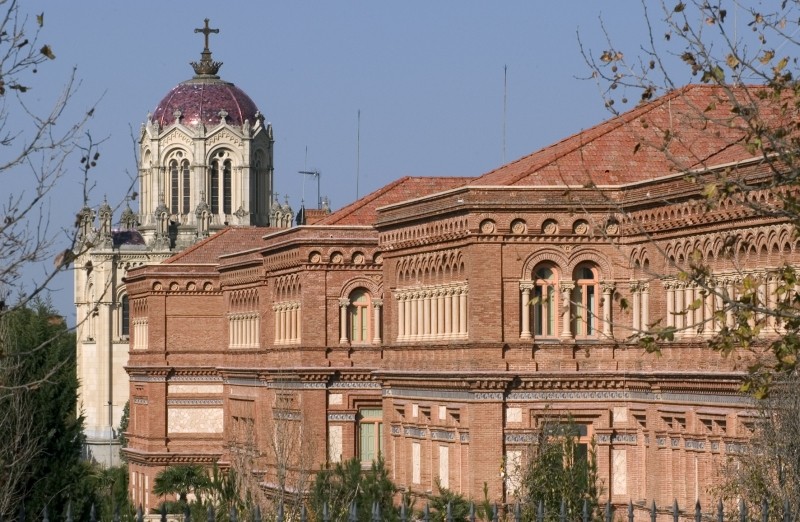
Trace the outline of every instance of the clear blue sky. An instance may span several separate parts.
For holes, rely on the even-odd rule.
[[[224,62],[220,75],[246,91],[273,125],[275,137],[275,184],[280,195],[287,194],[295,210],[299,207],[304,181],[298,170],[319,169],[323,193],[336,209],[356,199],[357,111],[361,111],[359,192],[362,196],[403,175],[477,176],[503,164],[504,66],[507,70],[506,161],[511,161],[608,118],[594,82],[578,79],[589,74],[579,51],[576,33],[580,31],[585,44],[598,52],[606,47],[599,18],[602,14],[607,30],[624,43],[645,38],[640,3],[615,1],[407,1],[399,2],[353,1],[232,2],[206,1],[156,1],[116,2],[93,0],[66,2],[27,0],[22,7],[32,15],[45,12],[43,39],[52,46],[57,59],[43,67],[32,92],[43,103],[53,99],[73,65],[83,84],[71,107],[78,113],[98,102],[90,128],[94,140],[104,139],[91,198],[96,207],[106,194],[112,203],[123,198],[128,176],[136,175],[132,134],[136,134],[147,115],[173,86],[193,75],[188,62],[199,59],[203,37],[193,32],[208,17],[221,34],[210,36],[213,59]],[[70,224],[81,205],[77,157],[68,182],[50,202],[54,222]],[[66,316],[73,315],[71,274],[54,282],[54,303]],[[314,204],[316,185],[306,180],[305,200]]]

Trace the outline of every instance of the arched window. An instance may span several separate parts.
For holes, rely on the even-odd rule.
[[[348,309],[348,319],[349,339],[351,343],[368,343],[372,340],[371,331],[370,312],[369,308],[370,304],[370,296],[365,289],[357,289],[350,294]]]
[[[130,315],[129,298],[126,294],[121,297],[120,308],[120,333],[121,337],[125,338],[129,337],[130,329]]]
[[[182,179],[182,214],[190,214],[190,184],[191,186],[189,163],[185,158],[181,163]]]
[[[188,214],[190,211],[190,172],[188,159],[185,159],[182,151],[177,151],[171,154],[171,158],[168,163],[169,175],[169,209],[171,214]]]
[[[209,184],[210,207],[213,214],[223,213],[228,214],[232,214],[232,160],[229,152],[224,149],[215,153],[210,161]]]
[[[176,160],[172,160],[169,165],[170,171],[170,212],[174,214],[178,214],[179,198],[179,180],[178,163]]]
[[[557,274],[553,267],[549,265],[543,265],[534,271],[534,284],[532,300],[534,334],[539,337],[552,337],[557,336],[558,325],[557,316],[558,295],[557,286]]]
[[[574,274],[575,286],[572,295],[571,304],[572,334],[577,337],[588,337],[598,335],[597,327],[599,292],[598,270],[593,266],[586,263],[577,267]]]

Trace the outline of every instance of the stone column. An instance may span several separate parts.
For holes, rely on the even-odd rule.
[[[524,283],[520,283],[520,287],[522,292],[521,315],[521,330],[520,339],[524,340],[528,340],[532,339],[530,327],[530,295],[533,288],[533,282],[526,282]]]
[[[289,339],[293,341],[297,339],[297,309],[299,305],[295,304],[290,305],[289,318]]]
[[[713,335],[714,331],[716,331],[714,314],[715,310],[716,284],[714,281],[708,280],[706,286],[707,295],[706,293],[703,304],[703,332],[704,336],[709,337]]]
[[[429,339],[431,332],[431,290],[425,290],[423,299],[422,310],[422,316],[423,324],[422,333],[424,339]]]
[[[460,287],[454,287],[452,291],[452,312],[453,316],[452,318],[453,332],[456,336],[458,333],[460,321],[459,312],[459,301]]]
[[[383,300],[381,299],[372,299],[373,311],[373,335],[372,344],[381,344],[381,311]]]
[[[468,288],[465,286],[460,289],[459,296],[459,334],[464,335],[468,334],[467,327],[467,296]]]
[[[768,328],[774,331],[778,325],[778,321],[776,316],[777,310],[777,296],[778,276],[773,273],[767,274],[767,286],[764,307],[772,312],[767,314],[767,318],[766,319]]]
[[[683,329],[686,322],[686,311],[683,304],[686,295],[684,291],[685,283],[675,283],[675,335],[682,337],[685,335]]]
[[[403,329],[404,340],[408,341],[412,333],[411,325],[412,317],[412,294],[407,292],[406,291],[403,295],[404,320]]]
[[[340,344],[348,344],[349,340],[348,338],[347,325],[347,310],[350,304],[349,298],[339,298],[340,314]]]
[[[424,335],[425,330],[424,329],[425,323],[424,314],[425,294],[424,290],[421,290],[416,293],[416,332],[415,339],[422,339]]]
[[[451,336],[453,332],[452,311],[452,296],[453,290],[449,287],[443,291],[444,297],[444,332],[447,337]]]
[[[640,284],[641,302],[641,327],[646,330],[650,328],[649,311],[649,283],[644,282]]]
[[[609,338],[613,336],[612,321],[612,312],[614,285],[613,283],[605,283],[602,285],[603,305],[602,317],[603,321],[603,335]]]
[[[573,338],[571,330],[571,294],[575,286],[573,282],[563,282],[559,284],[562,297],[561,316],[562,314],[562,329],[559,336],[564,339],[569,339]]]
[[[437,302],[436,308],[437,312],[437,325],[435,333],[440,339],[446,333],[444,328],[445,324],[444,303],[446,295],[446,292],[444,288],[438,288],[436,292],[437,296],[436,302]]]
[[[726,325],[731,329],[734,325],[735,285],[735,279],[732,277],[725,279],[726,299],[726,311],[725,315],[726,319]]]
[[[276,343],[280,341],[280,315],[279,306],[273,306],[274,316],[274,342]]]
[[[666,281],[664,284],[666,296],[666,327],[675,327],[675,283],[672,281]]]
[[[398,341],[405,340],[405,294],[399,294],[396,299],[398,316],[397,333]]]
[[[632,297],[632,328],[634,334],[639,334],[641,331],[641,300],[640,287],[637,281],[630,282],[630,289]]]

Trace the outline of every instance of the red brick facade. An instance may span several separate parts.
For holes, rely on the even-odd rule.
[[[796,241],[791,224],[763,217],[731,199],[709,209],[702,195],[704,180],[723,171],[753,179],[769,175],[768,168],[735,143],[739,135],[728,126],[700,129],[692,109],[717,99],[714,89],[693,85],[477,178],[404,178],[315,223],[286,230],[232,227],[159,265],[133,269],[127,278],[134,327],[128,371],[131,379],[129,457],[134,500],[153,507],[158,501],[147,493],[163,466],[180,462],[231,463],[245,446],[252,451],[264,484],[280,484],[279,460],[284,460],[292,480],[331,461],[382,454],[396,483],[417,492],[436,492],[436,482],[478,500],[487,484],[490,498],[513,500],[515,469],[541,420],[570,415],[596,443],[602,493],[615,502],[641,501],[685,505],[708,498],[707,487],[727,456],[741,451],[750,434],[752,402],[737,392],[743,373],[735,358],[724,359],[706,345],[723,320],[720,301],[676,277],[692,256],[700,256],[709,265],[716,287],[734,290],[744,272],[758,276],[769,296],[771,270],[796,261]],[[656,355],[643,351],[636,335],[656,323],[675,326],[680,333]],[[669,125],[676,126],[671,162],[647,141]],[[778,335],[781,326],[773,325],[764,335]]]

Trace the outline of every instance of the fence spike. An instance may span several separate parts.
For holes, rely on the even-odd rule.
[[[323,522],[330,522],[329,507],[328,502],[325,502],[323,506],[323,512],[322,514]]]
[[[74,522],[73,520],[71,504],[71,498],[68,502],[67,509],[66,518],[66,522]]]
[[[382,520],[382,511],[380,502],[376,501],[375,504],[375,518],[376,522],[381,522]]]
[[[207,515],[207,522],[214,522],[215,520],[215,513],[211,505],[208,506]]]
[[[566,522],[566,514],[567,516],[566,509],[566,503],[564,498],[562,498],[560,503],[559,520],[561,522]]]
[[[97,522],[95,505],[93,502],[90,509],[90,519],[89,517],[90,522]]]
[[[142,505],[140,504],[137,509],[136,518],[136,522],[144,522]]]
[[[679,522],[679,509],[677,501],[677,499],[673,499],[673,521],[675,522]]]
[[[605,521],[608,522],[612,522],[612,515],[613,517],[612,507],[609,499],[606,504],[605,513]]]
[[[405,499],[401,502],[400,513],[400,518],[401,522],[407,522],[406,506]],[[324,522],[329,522],[329,520],[324,518],[326,513],[325,511],[323,517]],[[325,507],[327,510],[327,503]]]
[[[725,522],[724,512],[724,508],[723,503],[721,499],[718,500],[717,509],[717,522]]]
[[[544,520],[544,507],[543,500],[540,499],[538,505],[537,510],[537,514],[536,518],[537,522],[543,522]]]
[[[589,514],[588,499],[584,498],[582,505],[582,522],[589,522]]]
[[[446,522],[453,522],[452,511],[451,501],[448,501],[446,507]]]
[[[519,501],[517,501],[515,505],[515,511],[514,516],[515,522],[521,522],[522,518],[521,517],[521,506]]]
[[[120,503],[118,503],[114,506],[112,522],[120,522],[121,518],[120,513]]]
[[[783,522],[790,522],[791,520],[791,508],[790,503],[788,499],[787,498],[784,502],[783,517]]]
[[[739,518],[740,522],[747,522],[747,508],[746,503],[745,503],[743,498],[740,498],[739,503]]]
[[[429,509],[429,505],[426,501],[426,503],[423,515],[423,521],[428,522],[430,521],[430,514]]]
[[[278,508],[277,518],[277,522],[284,522],[284,507],[282,499],[279,503]]]
[[[652,502],[650,513],[650,518],[651,522],[656,522],[657,520],[657,509],[656,504],[654,499]]]
[[[632,501],[632,499],[629,499],[628,512],[628,521],[630,522],[634,522],[634,509]]]
[[[230,510],[230,522],[238,522],[238,517],[237,510],[232,506]]]
[[[184,522],[191,522],[191,514],[188,503],[187,504],[184,508]]]
[[[761,512],[762,518],[762,522],[768,522],[769,520],[769,502],[766,496],[765,496],[762,501],[762,510],[761,508],[762,514]]]
[[[163,522],[167,522],[167,515],[166,506],[165,502],[162,502],[160,512],[160,521]]]
[[[496,503],[494,503],[492,513],[492,522],[498,522],[498,507]]]
[[[695,522],[702,522],[702,512],[701,505],[699,501],[699,499],[696,500],[695,509]]]
[[[43,517],[43,522],[49,522],[49,519],[47,505],[45,505],[43,509],[42,515]]]
[[[256,504],[255,509],[254,518],[254,522],[262,522],[262,518],[260,508],[260,506]]]
[[[475,522],[476,518],[475,507],[474,502],[470,502],[469,515],[469,521],[471,522]]]
[[[301,507],[301,513],[300,518],[301,522],[307,522],[307,510],[305,504],[302,504]]]

